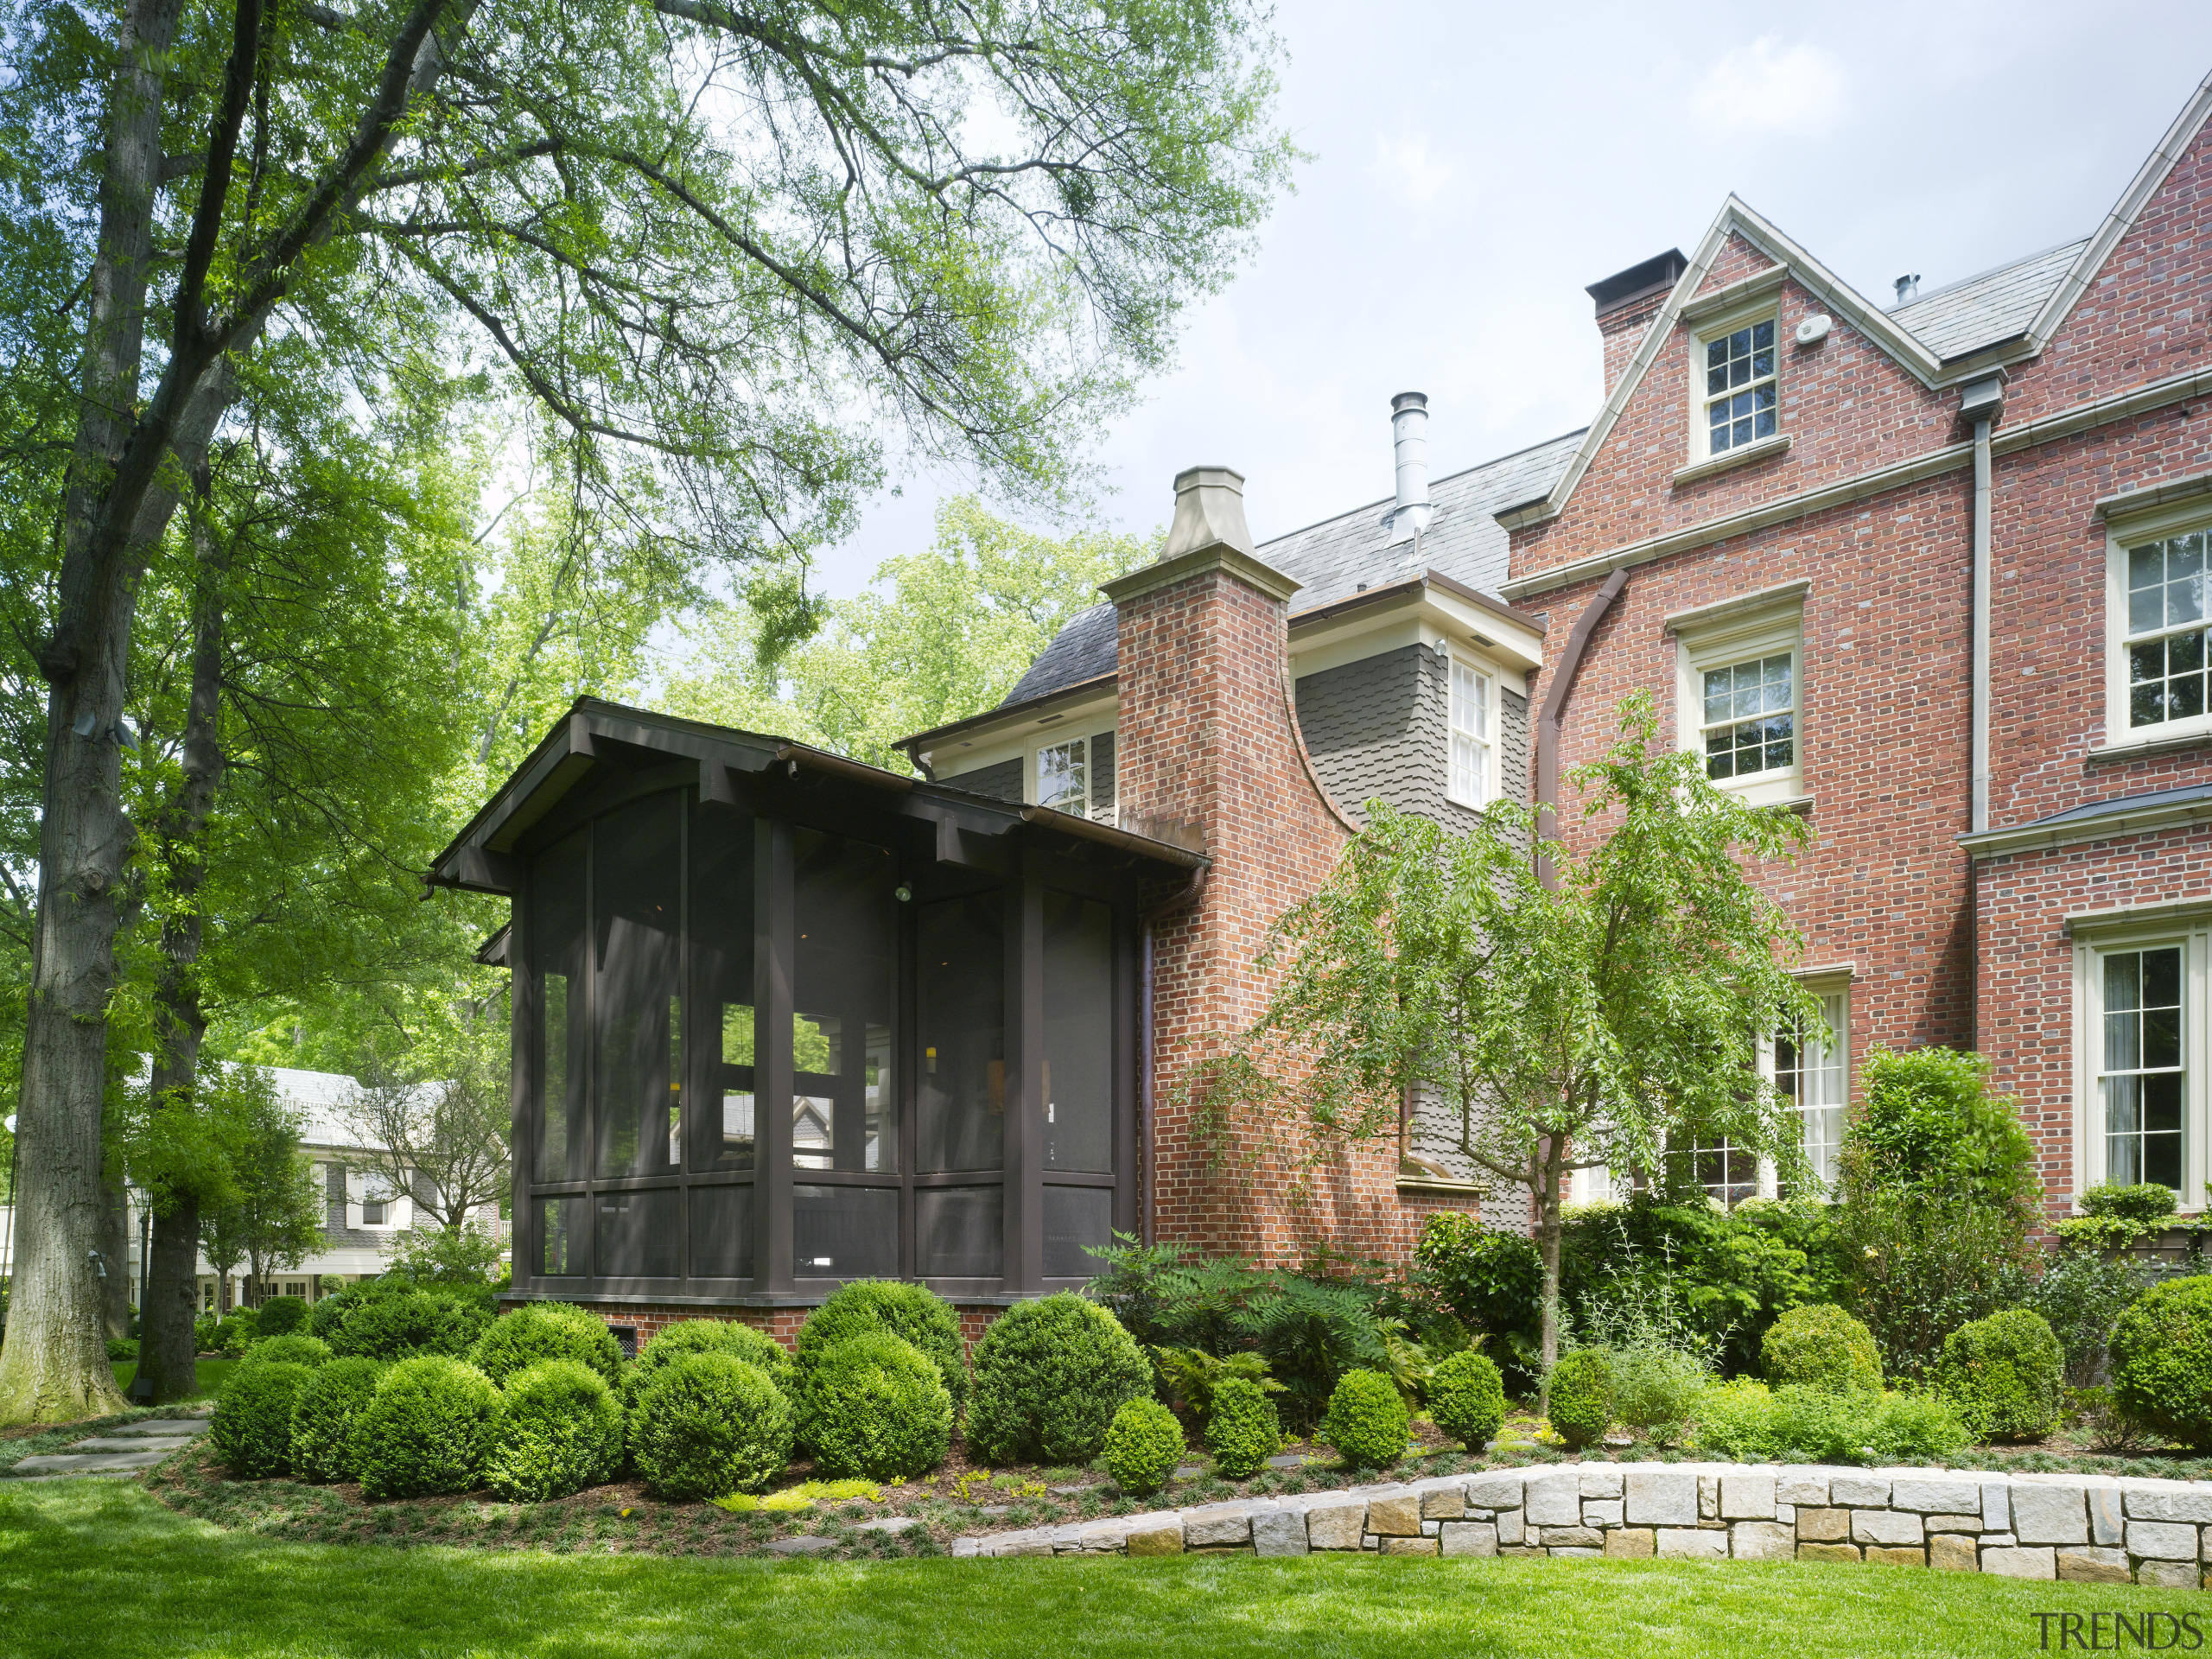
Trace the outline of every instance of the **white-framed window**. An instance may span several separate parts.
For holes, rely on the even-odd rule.
[[[1496,743],[1497,699],[1495,680],[1471,664],[1454,655],[1450,660],[1448,798],[1457,804],[1478,808],[1488,804],[1497,795]]]
[[[1701,1135],[1685,1138],[1667,1147],[1669,1186],[1678,1191],[1693,1185],[1702,1187],[1708,1199],[1726,1209],[1762,1194],[1763,1161],[1755,1154],[1732,1142],[1726,1135]]]
[[[1036,801],[1039,805],[1081,815],[1088,810],[1088,740],[1079,737],[1038,749],[1036,755]]]
[[[375,1172],[364,1172],[358,1178],[360,1225],[365,1228],[395,1227],[398,1224],[399,1196],[387,1178]]]
[[[2113,647],[2125,685],[2112,737],[2178,734],[2212,725],[2212,706],[2207,702],[2208,554],[2212,554],[2212,531],[2200,524],[2159,537],[2143,529],[2115,539],[2113,582],[2119,634]]]
[[[1801,1141],[1817,1196],[1832,1191],[1836,1177],[1847,1099],[1848,1066],[1848,990],[1813,988],[1821,1006],[1819,1022],[1776,1036],[1763,1053],[1770,1077],[1799,1116]],[[1792,1196],[1786,1183],[1777,1195]]]
[[[1778,435],[1777,319],[1772,314],[1717,327],[1698,339],[1702,387],[1699,429],[1705,435],[1705,456],[1719,456]]]
[[[1680,632],[1676,725],[1680,746],[1700,755],[1707,778],[1758,804],[1798,798],[1803,794],[1802,605],[1795,602],[1778,611]]]
[[[2200,1209],[2206,1179],[2208,958],[2208,917],[2191,922],[2127,925],[2125,917],[2077,938],[2075,982],[2077,1071],[2075,1142],[2077,1188],[2103,1182],[2161,1185],[2174,1189],[2183,1210]]]

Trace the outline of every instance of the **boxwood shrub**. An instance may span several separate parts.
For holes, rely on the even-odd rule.
[[[395,1360],[418,1355],[461,1356],[468,1351],[492,1319],[486,1304],[443,1287],[428,1287],[366,1298],[352,1304],[326,1335],[318,1329],[336,1355]]]
[[[571,1359],[550,1357],[512,1373],[502,1395],[484,1468],[485,1483],[499,1497],[516,1502],[535,1502],[566,1497],[617,1477],[624,1459],[624,1413],[605,1377],[593,1368]]]
[[[423,1354],[394,1363],[380,1377],[369,1400],[354,1420],[353,1452],[365,1497],[377,1498],[467,1491],[479,1484],[500,1402],[499,1390],[477,1369],[442,1354]]]
[[[1085,1465],[1100,1455],[1107,1431],[1122,1404],[1152,1393],[1152,1367],[1138,1346],[1109,1312],[1071,1292],[1015,1305],[993,1322],[976,1347],[967,1438],[970,1449],[987,1461]]]
[[[610,1387],[620,1382],[622,1358],[620,1344],[606,1323],[582,1307],[559,1302],[531,1302],[493,1320],[471,1347],[467,1358],[502,1389],[513,1374],[542,1360],[563,1359],[581,1363],[599,1375]]]
[[[1762,1368],[1769,1382],[1776,1386],[1796,1384],[1838,1389],[1880,1391],[1885,1382],[1879,1352],[1869,1327],[1838,1306],[1817,1303],[1786,1310],[1770,1325],[1762,1340]]]
[[[1503,1421],[1505,1407],[1502,1376],[1496,1364],[1481,1351],[1468,1348],[1447,1356],[1433,1370],[1424,1391],[1431,1418],[1441,1430],[1462,1442],[1471,1452],[1480,1452],[1497,1434]]]
[[[307,1321],[309,1311],[308,1303],[302,1298],[289,1296],[279,1296],[268,1299],[257,1309],[257,1331],[263,1338],[287,1334],[299,1330]]]
[[[1109,1427],[1103,1446],[1103,1458],[1109,1473],[1124,1493],[1140,1496],[1158,1491],[1181,1461],[1187,1452],[1183,1428],[1173,1412],[1154,1399],[1130,1399],[1118,1409]]]
[[[317,1369],[334,1357],[329,1344],[302,1332],[260,1337],[248,1347],[239,1363],[244,1367],[269,1363],[289,1363]]]
[[[780,1475],[790,1459],[795,1414],[791,1404],[764,1371],[725,1352],[694,1352],[660,1366],[641,1396],[630,1426],[629,1450],[639,1472],[656,1495],[674,1499],[712,1498],[760,1489]]]
[[[1561,1357],[1554,1366],[1549,1390],[1548,1419],[1551,1427],[1570,1448],[1583,1448],[1601,1440],[1611,1421],[1611,1378],[1606,1354],[1599,1349],[1579,1349]]]
[[[1957,1407],[1968,1428],[1980,1440],[2039,1440],[2056,1427],[2065,1414],[2063,1353],[2050,1326],[2039,1313],[2016,1307],[1964,1325],[1946,1336],[1935,1370],[1935,1384]]]
[[[1372,1370],[1355,1369],[1344,1372],[1333,1390],[1317,1436],[1334,1447],[1345,1464],[1360,1468],[1382,1468],[1400,1459],[1407,1450],[1409,1418],[1407,1408],[1395,1383],[1387,1375]]]
[[[211,1440],[235,1478],[258,1478],[284,1471],[289,1466],[292,1418],[296,1400],[315,1373],[306,1365],[276,1361],[239,1369],[224,1388],[210,1432]]]
[[[296,1398],[291,1422],[290,1460],[294,1474],[312,1481],[337,1482],[359,1478],[353,1442],[356,1418],[371,1397],[386,1366],[383,1362],[355,1357],[334,1358],[312,1372],[310,1381]]]
[[[770,1335],[734,1319],[698,1319],[677,1322],[663,1328],[645,1344],[635,1360],[624,1369],[622,1384],[626,1404],[633,1411],[663,1367],[697,1353],[720,1353],[759,1368],[789,1401],[798,1392],[797,1368],[791,1353]]]
[[[1252,1380],[1231,1376],[1217,1383],[1211,1391],[1211,1408],[1205,1428],[1205,1441],[1217,1471],[1232,1478],[1244,1478],[1256,1472],[1282,1446],[1281,1421],[1274,1402]]]
[[[950,1303],[924,1286],[888,1281],[862,1280],[843,1286],[807,1319],[796,1338],[797,1363],[803,1376],[820,1357],[855,1336],[880,1331],[907,1341],[936,1365],[957,1414],[964,1405],[969,1387],[958,1314]]]
[[[946,1455],[953,1419],[952,1402],[938,1363],[912,1344],[881,1329],[871,1329],[807,1357],[800,1410],[799,1437],[810,1448],[817,1468],[832,1477],[861,1476],[896,1482],[938,1465]]]
[[[2158,1433],[2192,1449],[2212,1449],[2212,1276],[2195,1275],[2169,1280],[2144,1294],[2120,1317],[2109,1344],[2114,1397],[2123,1411]]]
[[[1738,1461],[1873,1465],[1950,1457],[1971,1444],[1971,1435],[1955,1406],[1939,1395],[1908,1395],[1792,1384],[1772,1389],[1753,1379],[1713,1385],[1700,1396],[1695,1443],[1698,1450]]]

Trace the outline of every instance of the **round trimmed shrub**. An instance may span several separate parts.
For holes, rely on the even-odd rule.
[[[935,1363],[957,1415],[968,1395],[969,1379],[958,1316],[951,1304],[924,1286],[888,1281],[862,1280],[844,1285],[808,1318],[797,1336],[797,1364],[804,1376],[820,1357],[856,1336],[879,1331],[902,1338]]]
[[[619,1475],[625,1453],[623,1409],[605,1378],[595,1370],[572,1359],[550,1357],[512,1372],[504,1390],[484,1467],[485,1484],[509,1501],[532,1502],[563,1497]]]
[[[1070,1291],[1014,1306],[993,1322],[975,1348],[967,1440],[970,1448],[987,1461],[1083,1465],[1098,1457],[1115,1415],[1126,1402],[1151,1395],[1152,1365],[1118,1321],[1104,1309]]]
[[[1227,1377],[1216,1384],[1211,1392],[1211,1408],[1205,1430],[1206,1445],[1218,1471],[1232,1478],[1244,1478],[1256,1472],[1282,1446],[1281,1428],[1275,1405],[1255,1382],[1241,1377]]]
[[[1611,1421],[1611,1376],[1606,1356],[1601,1349],[1576,1350],[1560,1359],[1553,1370],[1548,1409],[1551,1427],[1569,1447],[1580,1448],[1600,1441]]]
[[[298,1331],[307,1322],[309,1308],[304,1299],[289,1296],[277,1296],[267,1300],[258,1307],[256,1328],[259,1336],[264,1338],[288,1334]]]
[[[2119,1319],[2109,1344],[2114,1396],[2122,1410],[2156,1433],[2191,1449],[2212,1448],[2212,1276],[2198,1275],[2170,1280],[2142,1294]]]
[[[249,1346],[240,1363],[243,1367],[270,1363],[289,1363],[318,1369],[334,1357],[327,1344],[302,1332],[260,1337]]]
[[[1151,1398],[1135,1398],[1124,1402],[1118,1409],[1108,1430],[1103,1446],[1103,1459],[1118,1487],[1128,1495],[1145,1495],[1159,1491],[1185,1455],[1186,1448],[1182,1425],[1169,1408]]]
[[[811,1357],[807,1366],[801,1407],[801,1434],[819,1469],[829,1475],[895,1481],[937,1466],[946,1456],[953,1419],[952,1401],[936,1362],[909,1342],[880,1329],[866,1332]]]
[[[1768,1381],[1777,1387],[1796,1384],[1845,1391],[1881,1391],[1885,1380],[1878,1351],[1868,1326],[1839,1307],[1827,1304],[1799,1306],[1785,1311],[1770,1325],[1762,1340],[1762,1366]]]
[[[501,1401],[499,1389],[477,1369],[443,1354],[423,1354],[392,1363],[354,1421],[353,1451],[365,1497],[379,1498],[467,1491],[479,1484]]]
[[[1469,1348],[1446,1357],[1433,1370],[1424,1391],[1432,1420],[1446,1433],[1459,1441],[1471,1452],[1478,1452],[1497,1435],[1503,1421],[1505,1407],[1502,1376],[1496,1364],[1480,1351]]]
[[[209,1436],[235,1478],[258,1478],[283,1472],[289,1465],[293,1409],[297,1397],[315,1374],[310,1367],[295,1363],[272,1362],[240,1369],[228,1380],[218,1404]]]
[[[798,1393],[797,1368],[790,1352],[772,1338],[751,1325],[732,1319],[701,1319],[677,1322],[663,1328],[643,1346],[636,1359],[625,1369],[621,1379],[626,1405],[633,1411],[662,1369],[677,1360],[699,1353],[719,1353],[759,1368],[789,1401]]]
[[[531,1302],[493,1320],[471,1348],[467,1358],[502,1389],[514,1374],[541,1361],[560,1359],[583,1364],[612,1387],[620,1382],[622,1359],[620,1345],[607,1325],[585,1309],[560,1302]]]
[[[677,1499],[709,1498],[758,1490],[781,1474],[790,1458],[795,1414],[790,1402],[763,1370],[727,1353],[695,1351],[660,1367],[645,1390],[630,1427],[630,1453],[642,1478],[657,1496]]]
[[[467,1352],[490,1322],[490,1313],[478,1301],[435,1287],[380,1295],[357,1302],[336,1322],[334,1330],[324,1338],[336,1355],[396,1360],[420,1355],[459,1357]]]
[[[2064,1414],[2063,1353],[2048,1321],[2033,1311],[2014,1307],[1961,1325],[1946,1337],[1934,1371],[1937,1389],[1956,1406],[1969,1428],[1981,1440],[2037,1440],[2056,1429]]]
[[[290,1460],[294,1474],[312,1481],[335,1482],[356,1478],[359,1472],[353,1449],[353,1433],[357,1417],[368,1402],[386,1366],[381,1362],[357,1357],[334,1358],[311,1373],[311,1379],[295,1401],[291,1422]]]
[[[1408,1408],[1395,1383],[1383,1373],[1363,1368],[1347,1370],[1336,1384],[1317,1436],[1334,1447],[1344,1463],[1358,1468],[1382,1468],[1398,1460],[1407,1451],[1409,1421]]]

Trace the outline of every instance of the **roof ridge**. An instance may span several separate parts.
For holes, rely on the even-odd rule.
[[[1431,491],[1442,485],[1572,438],[1579,438],[1588,429],[1586,425],[1464,467],[1431,480]],[[1262,549],[1395,500],[1395,493],[1313,521],[1257,543]]]

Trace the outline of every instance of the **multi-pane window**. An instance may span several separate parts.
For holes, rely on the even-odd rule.
[[[2137,728],[2197,717],[2206,714],[2206,559],[2211,532],[2200,530],[2128,549],[2126,556],[2128,724]]]
[[[380,1173],[372,1173],[364,1175],[361,1214],[363,1226],[383,1226],[393,1224],[394,1194],[389,1180]]]
[[[1822,1192],[1834,1186],[1846,1107],[1846,994],[1840,991],[1820,996],[1822,1014],[1818,1023],[1777,1035],[1773,1045],[1773,1080],[1779,1092],[1790,1102],[1801,1119],[1802,1147],[1810,1172]]]
[[[1037,804],[1079,815],[1084,814],[1088,799],[1086,740],[1079,738],[1039,749],[1037,753]]]
[[[2154,1183],[2179,1190],[2182,1185],[2182,1112],[2186,1087],[2182,1008],[2183,948],[2174,945],[2108,953],[2102,958],[2102,1022],[2100,1084],[2104,1120],[2106,1179],[2120,1185]]]
[[[1492,682],[1469,664],[1453,659],[1451,665],[1450,701],[1450,798],[1461,804],[1479,806],[1492,799],[1494,705]]]
[[[1777,434],[1776,322],[1769,318],[1706,341],[1706,407],[1710,454],[1718,455]]]
[[[1702,1187],[1708,1198],[1727,1208],[1759,1193],[1759,1160],[1754,1153],[1735,1144],[1724,1135],[1697,1134],[1685,1138],[1667,1148],[1670,1186],[1678,1192],[1693,1185]]]
[[[1701,730],[1707,776],[1717,780],[1785,770],[1796,764],[1796,678],[1793,653],[1783,652],[1759,658],[1708,670],[1702,674],[1703,714]]]

